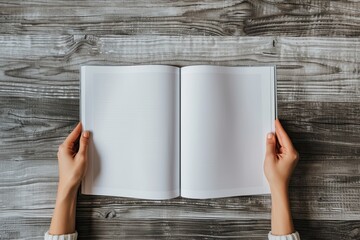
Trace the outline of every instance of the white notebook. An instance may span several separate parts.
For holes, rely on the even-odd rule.
[[[89,163],[86,175],[82,183],[82,194],[118,196],[147,199],[171,199],[179,196],[200,199],[247,195],[266,194],[270,193],[263,171],[263,164],[265,153],[266,134],[274,131],[274,121],[276,117],[276,72],[274,66],[247,67],[229,67],[202,65],[196,66],[178,67],[162,65],[143,65],[139,66],[81,66],[81,90],[80,117],[85,129],[91,132],[88,159]]]

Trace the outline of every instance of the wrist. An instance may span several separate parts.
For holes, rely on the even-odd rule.
[[[273,198],[278,198],[276,199],[282,198],[280,199],[286,198],[287,200],[288,196],[288,186],[286,185],[277,185],[275,186],[270,186],[271,196]]]
[[[269,184],[271,192],[273,193],[286,192],[288,191],[288,184],[289,183],[281,181],[283,182],[279,182],[271,183]]]
[[[57,194],[57,197],[61,199],[65,199],[69,200],[76,199],[77,196],[78,186],[70,186],[63,184],[60,182],[59,182]]]

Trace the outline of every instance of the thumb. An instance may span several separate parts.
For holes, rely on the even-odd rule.
[[[271,157],[276,156],[276,142],[275,135],[273,133],[269,133],[267,134],[266,147],[266,157]]]
[[[80,144],[78,153],[79,152],[81,154],[86,154],[87,152],[89,142],[90,132],[88,131],[84,131],[81,135],[80,140]]]

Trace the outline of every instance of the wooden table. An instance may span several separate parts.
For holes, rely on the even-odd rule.
[[[41,239],[48,228],[55,201],[58,176],[56,152],[59,145],[79,120],[79,65],[85,64],[127,65],[132,64],[169,64],[181,66],[197,64],[234,65],[277,65],[279,117],[300,153],[301,158],[290,184],[291,207],[296,228],[304,239],[360,239],[360,1],[274,1],[225,1],[221,0],[195,1],[147,0],[127,1],[24,1],[0,1],[0,239]],[[77,228],[82,239],[217,239],[221,238],[244,239],[265,239],[270,227],[270,196],[239,197],[211,200],[189,200],[180,198],[167,201],[149,201],[110,197],[79,196],[77,212]]]

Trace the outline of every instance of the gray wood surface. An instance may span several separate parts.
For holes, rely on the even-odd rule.
[[[291,207],[296,227],[304,239],[360,239],[360,18],[360,1],[168,1],[38,1],[0,1],[0,239],[41,239],[49,224],[55,201],[58,176],[56,155],[57,147],[79,119],[79,65],[86,64],[125,65],[134,64],[168,64],[181,66],[197,64],[234,65],[277,65],[279,116],[300,153],[301,158],[290,185]],[[82,239],[227,239],[265,239],[270,227],[270,196],[253,196],[206,200],[192,200],[180,198],[164,201],[149,201],[110,197],[78,196],[77,228]]]

